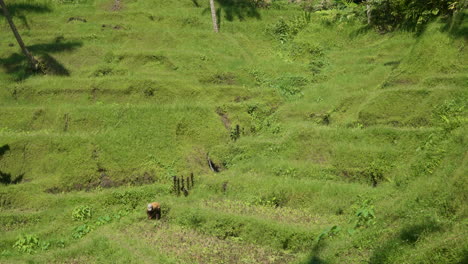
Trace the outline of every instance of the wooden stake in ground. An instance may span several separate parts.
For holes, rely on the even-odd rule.
[[[177,193],[178,191],[177,188],[177,176],[173,176],[173,189],[174,193],[178,194]]]
[[[183,175],[181,178],[181,190],[183,191],[185,188],[185,181]]]
[[[218,33],[219,31],[218,23],[217,21],[216,10],[214,2],[214,0],[210,0],[210,5],[212,20],[214,32]]]
[[[17,29],[5,4],[3,0],[0,0],[0,5],[2,9],[4,15],[7,20],[10,27],[22,51],[22,52],[27,59],[30,66],[34,71],[38,71],[39,69],[39,63],[32,55],[26,47]]]

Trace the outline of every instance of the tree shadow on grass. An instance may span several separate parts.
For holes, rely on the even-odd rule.
[[[309,257],[304,264],[326,264],[329,263],[320,258],[320,251],[322,250],[324,246],[323,242],[320,242],[316,244],[312,250],[312,251]]]
[[[372,26],[366,24],[351,32],[350,35],[351,38],[355,38],[368,33],[369,32],[373,30]]]
[[[462,10],[450,17],[445,18],[443,21],[446,24],[442,27],[442,31],[445,32],[456,38],[463,38],[468,41],[468,20],[466,19],[468,16],[468,10]]]
[[[10,150],[10,148],[8,144],[5,145],[1,147],[0,148],[0,158],[2,158],[5,153]]]
[[[219,27],[223,18],[229,21],[234,21],[237,17],[241,22],[248,18],[254,18],[260,21],[261,16],[258,10],[259,8],[255,2],[250,0],[216,0],[218,8],[217,8],[216,12],[218,20],[218,25]],[[210,8],[208,7],[203,10],[202,14],[210,13]],[[192,1],[196,7],[200,7],[198,0],[192,0]]]
[[[220,8],[224,14],[225,19],[229,21],[233,21],[237,17],[241,22],[247,18],[252,18],[261,19],[261,16],[259,12],[257,7],[253,1],[247,0],[217,0],[218,4],[219,4]]]
[[[398,253],[403,246],[411,245],[415,245],[417,242],[424,234],[436,232],[442,230],[442,226],[437,222],[431,219],[420,222],[422,223],[409,225],[403,228],[397,236],[389,240],[380,247],[375,250],[372,255],[369,262],[371,264],[382,264],[389,263],[391,256]]]
[[[14,17],[18,18],[26,27],[26,28],[30,29],[30,27],[26,17],[25,13],[48,13],[52,11],[52,9],[47,5],[36,3],[9,3],[11,4],[7,4],[7,8],[11,16]],[[3,13],[0,7],[0,17],[3,17]]]
[[[0,184],[9,185],[13,184],[17,184],[21,182],[22,181],[24,177],[24,173],[21,174],[17,176],[13,179],[11,174],[0,171]]]
[[[13,179],[11,174],[7,173],[4,173],[4,172],[0,170],[0,184],[4,184],[7,185],[20,183],[23,179],[24,175],[24,173],[17,176]],[[10,146],[7,144],[0,147],[0,161],[3,156],[4,156],[6,152],[10,151]]]
[[[32,54],[37,57],[37,58],[44,67],[45,74],[64,76],[70,76],[68,69],[67,69],[49,53],[52,53],[72,51],[82,46],[82,42],[74,41],[64,42],[62,37],[58,37],[53,43],[36,44],[27,47]],[[35,74],[30,68],[26,57],[21,53],[14,53],[6,58],[0,58],[0,65],[5,69],[6,73],[12,75],[15,80],[23,80]]]

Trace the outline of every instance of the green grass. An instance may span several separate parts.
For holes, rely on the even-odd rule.
[[[40,14],[26,13],[30,29],[19,19],[15,19],[22,36],[34,55],[44,60],[55,61],[54,74],[30,75],[23,60],[5,21],[0,27],[0,116],[0,263],[210,263],[466,263],[468,254],[467,225],[467,116],[468,86],[466,39],[445,33],[443,21],[433,21],[421,35],[400,31],[384,34],[364,30],[358,20],[335,19],[333,12],[313,12],[309,23],[302,24],[303,11],[297,5],[276,3],[275,8],[255,10],[260,16],[226,19],[227,9],[222,10],[220,34],[213,34],[207,0],[197,7],[190,1],[124,1],[121,10],[110,10],[114,2],[97,0],[72,3],[65,1],[47,2],[53,12]],[[172,176],[185,176],[195,174],[195,186],[187,197],[173,195]],[[33,254],[23,253],[13,246],[21,235],[35,235],[39,241]],[[281,19],[298,27],[298,33],[280,41],[271,33]],[[153,200],[162,203],[163,217],[159,223],[146,220],[145,205]],[[90,206],[92,214],[90,219],[74,220],[71,213],[80,206]],[[375,218],[357,228],[358,211],[374,212]],[[221,169],[218,174],[209,169],[207,157]],[[70,17],[82,17],[88,22],[68,21]],[[78,227],[89,231],[78,238]],[[240,127],[238,138],[233,141],[236,125]]]

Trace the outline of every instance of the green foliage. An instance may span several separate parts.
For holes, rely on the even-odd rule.
[[[442,104],[438,106],[434,113],[434,114],[441,124],[445,131],[449,132],[461,126],[463,122],[463,119],[465,114],[466,102],[460,98],[459,98],[448,101],[446,101]]]
[[[372,204],[372,200],[359,197],[359,203],[357,206],[354,216],[354,221],[353,225],[355,229],[360,228],[366,228],[371,226],[375,224],[375,218],[376,218],[374,210],[374,205]]]
[[[91,218],[92,216],[92,208],[86,205],[81,205],[83,206],[79,206],[73,209],[72,214],[72,219],[76,221],[83,221]]]
[[[204,216],[200,214],[201,213],[196,210],[193,209],[189,210],[185,210],[182,215],[177,217],[177,223],[184,226],[189,226],[193,228],[197,228],[201,226],[206,220]]]
[[[279,207],[283,206],[287,201],[287,198],[285,194],[281,192],[277,192],[264,196],[254,198],[251,202],[247,203],[249,204],[263,206],[275,207]]]
[[[341,231],[341,227],[336,225],[333,226],[328,228],[324,230],[317,236],[316,241],[318,243],[325,239],[326,238],[337,236],[340,232]]]
[[[109,223],[112,222],[112,218],[108,215],[104,215],[106,216],[102,216],[98,217],[95,223],[96,226],[101,226]]]
[[[452,15],[453,12],[452,3],[446,0],[438,0],[424,1],[412,0],[408,1],[402,0],[383,0],[379,1],[371,1],[372,9],[371,13],[372,17],[372,24],[380,30],[385,31],[390,31],[395,29],[401,27],[413,30],[421,31],[427,23],[439,15]]]
[[[39,238],[35,235],[31,235],[25,234],[27,235],[23,235],[17,239],[13,246],[15,248],[19,251],[25,253],[31,254],[36,253],[36,250],[40,247],[40,243]]]
[[[83,224],[83,225],[78,226],[73,229],[72,237],[76,239],[79,239],[83,237],[89,233],[93,230],[93,228],[92,226],[87,224]]]
[[[250,125],[250,131],[253,135],[262,131],[268,131],[274,134],[280,133],[281,129],[280,125],[276,122],[276,118],[274,114],[274,109],[268,107],[263,105],[254,104],[248,106],[247,112],[249,115],[251,120]]]
[[[277,169],[276,168],[275,172],[274,172],[276,176],[283,177],[297,177],[299,173],[298,169],[293,167],[281,167]]]
[[[115,219],[119,220],[123,217],[128,215],[130,213],[129,210],[119,210],[114,216]]]
[[[49,249],[51,244],[50,242],[42,242],[40,245],[41,250],[45,251]]]
[[[65,246],[65,240],[63,239],[58,239],[60,240],[56,241],[55,245],[60,248],[64,248]]]
[[[441,134],[437,133],[431,133],[420,147],[417,148],[417,152],[423,153],[422,157],[423,157],[421,161],[413,166],[416,175],[423,175],[430,174],[434,173],[435,169],[441,164],[442,159],[445,155],[446,151],[442,144],[444,140],[445,136]]]
[[[289,98],[294,97],[298,98],[302,97],[302,90],[301,88],[305,86],[308,82],[309,81],[305,78],[300,76],[286,76],[278,78],[271,84],[271,87],[276,89],[284,96]]]
[[[143,204],[147,203],[151,196],[152,198],[152,194],[151,192],[143,191],[144,190],[133,191],[127,190],[129,191],[115,191],[105,200],[105,204],[109,206],[121,205],[123,206],[127,209],[134,209]]]
[[[230,136],[231,140],[235,141],[239,139],[241,135],[241,130],[239,125],[237,125],[233,127],[230,132]]]
[[[302,30],[310,23],[310,12],[304,12],[302,16],[296,16],[292,19],[286,20],[284,18],[280,18],[277,22],[267,28],[266,32],[279,41],[283,44],[291,40]]]
[[[377,160],[375,161],[374,161],[365,169],[364,174],[366,178],[366,179],[371,185],[375,187],[376,186],[381,182],[385,180],[385,174],[389,169],[385,162],[381,160]]]

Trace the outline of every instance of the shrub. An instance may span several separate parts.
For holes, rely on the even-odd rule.
[[[83,237],[87,234],[92,231],[92,229],[90,225],[84,224],[79,226],[75,228],[74,228],[72,236],[73,238],[78,239]]]
[[[288,41],[292,39],[303,29],[309,24],[310,20],[310,12],[305,12],[303,16],[297,16],[287,21],[281,18],[275,23],[267,28],[266,31],[267,33],[282,43],[286,43]]]
[[[331,227],[324,230],[317,236],[316,241],[317,243],[328,237],[332,237],[337,235],[341,230],[341,227],[335,225]]]
[[[198,228],[202,226],[207,220],[204,216],[200,214],[201,213],[194,209],[192,210],[185,210],[182,214],[182,215],[177,218],[177,223],[183,226],[187,226],[193,228]]]
[[[92,214],[91,212],[91,208],[89,206],[83,205],[85,206],[80,206],[75,208],[72,213],[72,219],[76,221],[83,221],[87,219],[91,218]]]
[[[300,76],[282,76],[284,77],[277,78],[273,84],[272,83],[272,87],[278,90],[283,96],[288,97],[292,97],[296,96],[301,97],[303,96],[302,89],[308,82],[309,81],[305,78]]]
[[[371,21],[372,25],[382,31],[390,31],[400,27],[412,30],[421,31],[427,23],[439,15],[452,15],[455,10],[455,6],[451,5],[450,1],[442,0],[431,0],[427,1],[413,0],[384,0],[376,1],[371,1]]]
[[[97,219],[95,223],[98,226],[104,225],[111,222],[112,220],[112,218],[108,215],[104,216],[102,216]]]
[[[360,196],[360,201],[358,206],[355,212],[354,223],[354,228],[366,228],[374,224],[375,224],[375,217],[374,206],[372,205],[372,201],[369,199],[362,199]]]
[[[17,240],[13,246],[15,248],[19,251],[25,253],[31,254],[35,253],[38,248],[40,247],[39,238],[35,235],[21,235]]]
[[[106,205],[112,205],[119,204],[133,209],[137,207],[141,202],[143,200],[144,194],[140,191],[126,191],[120,192],[116,191],[111,194],[111,198],[110,196],[105,202]]]
[[[434,115],[440,122],[445,131],[449,132],[461,126],[463,119],[463,115],[465,111],[466,104],[463,100],[458,98],[450,101],[446,101],[435,109]]]
[[[382,161],[380,160],[376,160],[378,161],[373,161],[364,171],[363,173],[366,178],[367,181],[374,187],[375,187],[381,182],[385,180],[385,176],[384,175],[385,173],[388,169],[387,165]]]

